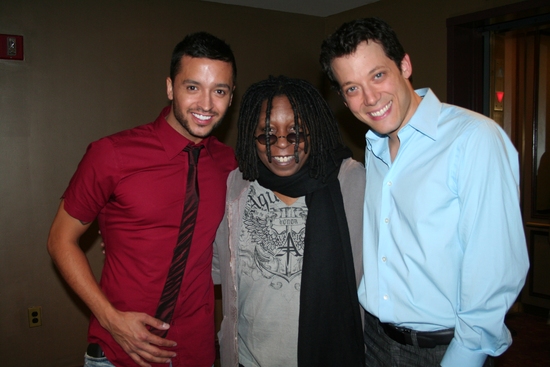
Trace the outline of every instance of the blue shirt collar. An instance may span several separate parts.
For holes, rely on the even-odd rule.
[[[402,128],[404,129],[409,126],[436,141],[437,133],[437,126],[439,113],[441,109],[441,103],[432,91],[428,88],[423,88],[414,91],[423,99],[417,108],[417,109],[407,124]],[[387,135],[381,135],[371,130],[369,130],[366,135],[367,140],[372,142],[373,144],[377,141],[381,139],[387,138]]]

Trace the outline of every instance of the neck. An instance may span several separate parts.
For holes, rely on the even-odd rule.
[[[297,198],[296,198],[284,195],[278,192],[273,191],[274,194],[283,202],[287,205],[289,206],[296,202],[299,199]]]
[[[390,136],[388,142],[390,152],[391,162],[393,162],[398,152],[400,145],[400,141],[398,136],[396,135],[393,137]]]
[[[411,98],[410,105],[407,111],[407,115],[405,117],[404,121],[400,127],[395,131],[389,134],[388,133],[389,141],[388,143],[389,145],[391,161],[393,162],[398,152],[400,145],[400,140],[398,134],[401,129],[407,124],[414,115],[418,107],[422,100],[422,99],[414,90],[411,85]]]

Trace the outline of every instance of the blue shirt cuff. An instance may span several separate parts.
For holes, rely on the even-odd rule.
[[[488,355],[480,351],[474,351],[467,348],[461,345],[454,338],[450,344],[445,354],[441,363],[441,367],[462,367],[466,366],[473,367],[482,367]]]

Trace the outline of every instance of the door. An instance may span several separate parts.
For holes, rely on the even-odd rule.
[[[550,147],[550,111],[546,109],[550,104],[550,27],[546,25],[535,26],[501,32],[492,31],[490,35],[491,44],[490,63],[489,115],[496,121],[512,136],[520,152],[522,184],[521,188],[522,210],[531,265],[527,282],[522,294],[521,302],[550,309]]]
[[[448,72],[449,76],[448,93],[449,103],[457,104],[487,115],[500,124],[510,137],[519,152],[521,176],[520,196],[527,243],[531,265],[526,283],[520,299],[525,304],[550,309],[550,7],[536,2],[528,2],[489,11],[448,19]],[[467,75],[461,65],[468,65]]]

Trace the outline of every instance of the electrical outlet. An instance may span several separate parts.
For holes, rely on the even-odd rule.
[[[29,327],[38,327],[42,325],[42,310],[40,306],[35,306],[33,307],[29,307],[28,310],[28,315]]]

